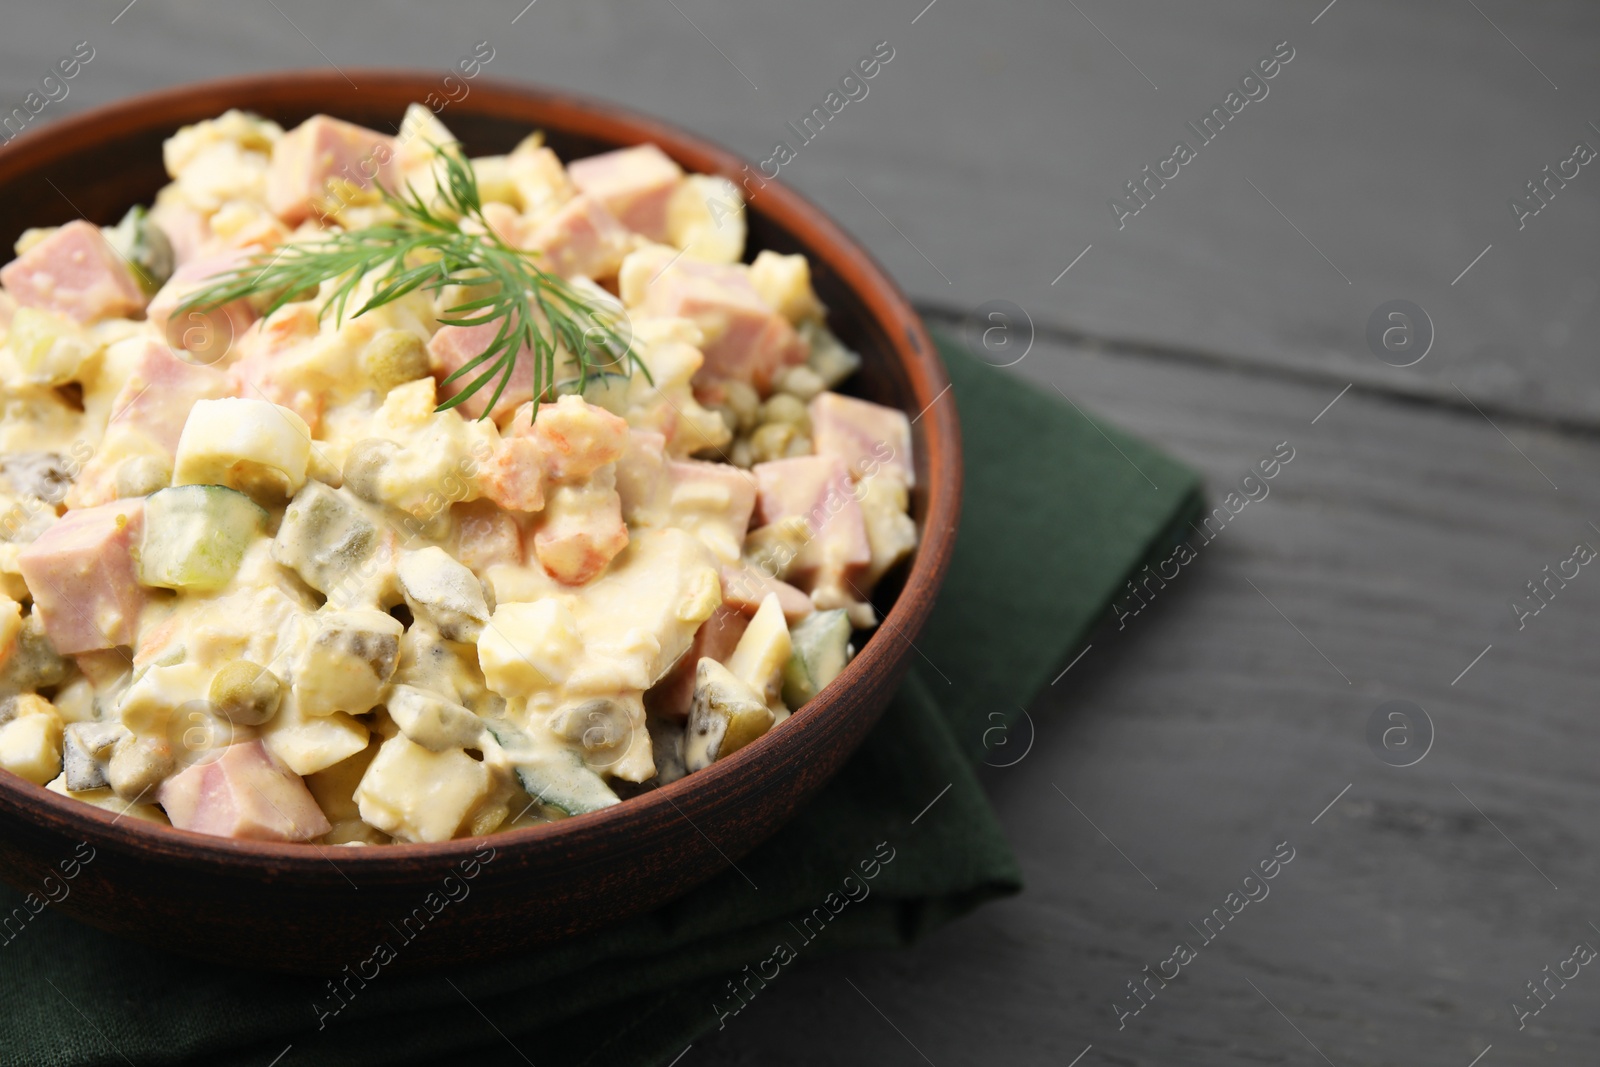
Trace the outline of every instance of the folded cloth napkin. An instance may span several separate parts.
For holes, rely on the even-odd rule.
[[[666,1064],[707,1033],[738,1024],[737,1014],[790,966],[853,948],[902,946],[986,901],[1021,889],[1019,870],[975,775],[973,760],[1082,642],[1132,572],[1172,541],[1200,506],[1196,475],[1151,448],[976,360],[941,337],[954,388],[940,403],[956,403],[962,422],[967,478],[958,547],[938,607],[921,637],[908,679],[877,727],[839,775],[779,834],[715,880],[653,913],[522,958],[440,974],[378,978],[322,1025],[312,1002],[330,1003],[322,982],[199,964],[124,942],[47,911],[0,948],[0,1063],[37,1067],[127,1064],[362,1065],[458,1062],[469,1054],[477,1065]],[[18,894],[0,889],[0,915],[21,903]]]

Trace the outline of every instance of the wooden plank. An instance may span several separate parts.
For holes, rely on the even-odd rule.
[[[1060,386],[1092,414],[1134,430],[1200,466],[1218,499],[1281,440],[1296,456],[1139,615],[1094,637],[1092,650],[1030,709],[1037,737],[1028,757],[988,779],[1028,878],[1024,896],[986,909],[909,953],[828,961],[796,973],[697,1055],[706,1063],[919,1062],[915,1051],[844,982],[849,978],[935,1063],[1068,1062],[1092,1042],[1088,1063],[1321,1063],[1306,1037],[1337,1065],[1467,1064],[1490,1043],[1489,1064],[1590,1062],[1600,1051],[1600,983],[1573,982],[1519,1034],[1508,1002],[1582,940],[1600,944],[1590,903],[1600,875],[1592,679],[1600,571],[1581,573],[1519,632],[1510,601],[1583,538],[1598,546],[1600,447],[1509,421],[1500,428],[1561,487],[1557,492],[1481,417],[1351,392],[1312,425],[1333,391],[1171,363],[1090,353],[1042,343],[1016,370],[1048,387]],[[1437,729],[1434,747],[1415,767],[1389,767],[1370,750],[1364,731],[1376,707],[1395,698],[1422,705]],[[1296,857],[1208,946],[1192,929],[1285,840]],[[1184,939],[1200,951],[1192,964],[1121,1031],[1112,1004]]]

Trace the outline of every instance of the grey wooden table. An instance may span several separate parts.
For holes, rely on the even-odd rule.
[[[96,58],[38,121],[165,84],[254,69],[399,65],[445,68],[485,37],[497,48],[490,74],[563,86],[662,114],[759,161],[880,40],[895,50],[882,73],[782,173],[861,237],[934,319],[960,322],[987,299],[1008,299],[1032,317],[1034,347],[1014,369],[1184,457],[1222,494],[1281,440],[1295,448],[1294,461],[1146,611],[1109,631],[1030,710],[1037,737],[1027,759],[990,775],[994,798],[1026,870],[1029,889],[901,953],[836,959],[801,968],[683,1063],[1315,1064],[1459,1067],[1600,1062],[1600,969],[1566,963],[1578,941],[1600,945],[1600,727],[1594,712],[1600,576],[1569,560],[1580,540],[1600,546],[1600,374],[1593,366],[1600,173],[1574,145],[1600,146],[1599,10],[1578,2],[1301,0],[1291,3],[818,2],[458,0],[448,4],[102,0],[6,7],[0,15],[0,100],[8,111],[79,40]],[[1393,767],[1367,739],[1374,712],[1395,699],[1426,709],[1433,742],[1420,763]],[[1423,308],[1433,343],[1420,363],[1370,348],[1368,318],[1395,298]],[[1209,944],[1191,931],[1285,840],[1296,858]],[[1136,1016],[1126,983],[1161,968],[1183,938],[1202,947]],[[1524,983],[1579,969],[1520,1030],[1512,1000],[1536,1007]],[[1533,615],[1525,583],[1577,570]],[[1285,56],[1265,83],[1240,80],[1279,44]],[[1209,142],[1192,130],[1223,107]],[[1151,167],[1144,202],[1125,198]]]

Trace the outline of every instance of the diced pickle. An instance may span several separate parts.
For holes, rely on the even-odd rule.
[[[700,770],[731,754],[762,735],[774,724],[775,716],[752,687],[714,659],[702,658],[697,667],[696,685],[688,722],[684,750],[686,769],[691,772]]]
[[[141,584],[160,588],[208,590],[221,588],[231,582],[250,543],[264,534],[268,513],[243,493],[222,486],[189,485],[157,490],[146,501],[143,539],[137,572]]]
[[[783,700],[792,709],[797,709],[816,696],[819,691],[841,673],[851,658],[850,640],[852,629],[846,609],[816,612],[795,624],[790,631],[792,650],[783,673]]]
[[[362,565],[373,557],[379,546],[379,531],[364,513],[360,503],[343,492],[314,480],[308,482],[288,505],[272,548],[273,560],[297,572],[308,585],[328,596],[343,583],[358,579]]]
[[[550,728],[557,735],[582,746],[584,762],[592,769],[606,770],[624,758],[630,750],[640,716],[631,713],[628,706],[618,700],[596,698],[563,708],[551,717]],[[640,705],[636,700],[633,708],[638,709]]]
[[[68,664],[57,652],[45,633],[39,616],[35,613],[25,617],[14,648],[0,669],[0,696],[33,691],[60,684],[66,677]]]
[[[379,478],[384,468],[393,463],[400,452],[400,446],[394,442],[383,438],[367,438],[356,442],[349,450],[342,471],[344,487],[363,499],[374,502],[382,502],[379,486]]]
[[[389,715],[410,740],[432,751],[439,752],[454,748],[475,747],[481,740],[483,722],[467,708],[442,696],[408,685],[394,685],[386,703]]]
[[[109,243],[133,269],[133,275],[146,296],[154,295],[170,277],[174,268],[174,252],[164,231],[149,218],[146,209],[141,205],[134,205],[117,225],[104,231]]]
[[[67,458],[59,453],[37,451],[33,452],[13,452],[0,456],[0,478],[11,491],[11,495],[23,498],[31,498],[54,504],[62,500],[71,486],[75,468]]]
[[[63,758],[63,767],[67,789],[76,791],[108,787],[107,764],[114,746],[129,734],[126,728],[115,722],[83,722],[67,725],[65,732]]]
[[[454,641],[475,642],[491,615],[482,584],[473,572],[436,545],[418,551],[405,554],[398,566],[398,578],[408,606],[415,616],[431,621],[445,639]]]

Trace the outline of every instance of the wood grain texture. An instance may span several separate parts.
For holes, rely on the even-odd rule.
[[[787,724],[701,772],[600,812],[484,838],[380,848],[328,850],[300,845],[228,840],[120,818],[7,775],[0,775],[0,876],[21,888],[35,885],[81,841],[95,849],[96,863],[60,908],[93,925],[168,949],[221,962],[326,974],[387,934],[384,916],[404,913],[462,863],[487,849],[497,867],[470,916],[444,913],[437,925],[451,930],[399,962],[410,970],[502,956],[648,910],[708,879],[766,838],[838,769],[876,721],[900,681],[950,560],[959,512],[961,456],[955,408],[931,408],[950,383],[919,318],[899,291],[836,226],[789,190],[762,189],[749,214],[750,247],[806,252],[835,330],[845,343],[871,356],[849,387],[874,400],[925,416],[912,429],[918,477],[911,504],[920,542],[899,589],[889,581],[877,592],[886,630],[904,640],[869,639],[845,671]],[[161,183],[159,144],[168,131],[229,107],[241,107],[292,124],[321,109],[377,129],[398,121],[407,104],[428,92],[431,79],[359,70],[365,89],[346,89],[343,76],[330,73],[240,79],[141,97],[67,119],[0,149],[0,233],[13,240],[29,221],[63,222],[80,213],[107,224],[134,203],[147,202]],[[650,140],[692,170],[734,176],[740,166],[724,152],[659,123],[554,94],[482,83],[451,112],[469,154],[507,150],[537,127],[564,156]]]
[[[1334,392],[1155,360],[1097,354],[1041,342],[1016,371],[1065,389],[1087,411],[1138,432],[1198,465],[1218,498],[1280,440],[1297,449],[1263,501],[1249,504],[1141,614],[1097,634],[1087,655],[1029,709],[1037,737],[1028,758],[987,778],[1026,873],[1027,890],[905,953],[831,961],[797,973],[784,993],[754,1005],[700,1063],[922,1062],[873,1005],[936,1063],[1067,1063],[1092,1043],[1084,1064],[1310,1064],[1324,1061],[1248,983],[1254,982],[1339,1067],[1468,1063],[1491,1042],[1488,1064],[1580,1064],[1600,1054],[1600,983],[1583,974],[1519,1034],[1507,1002],[1582,939],[1600,945],[1593,902],[1600,880],[1593,676],[1600,576],[1585,571],[1520,632],[1508,604],[1524,584],[1583,538],[1599,545],[1600,447],[1511,422],[1502,427],[1562,488],[1557,493],[1480,417],[1351,393],[1310,426]],[[1438,739],[1422,763],[1400,770],[1378,761],[1364,738],[1370,713],[1388,699],[1414,700],[1432,716]],[[1207,947],[1192,930],[1282,840],[1298,851],[1270,888]],[[1119,1032],[1112,1004],[1186,938],[1200,957]],[[1450,683],[1488,643],[1495,647],[1454,686]]]

